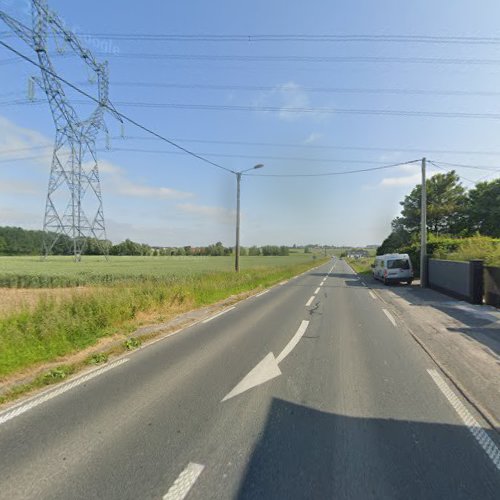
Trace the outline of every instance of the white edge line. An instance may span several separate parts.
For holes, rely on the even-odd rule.
[[[129,358],[124,358],[80,376],[66,383],[35,397],[29,401],[16,406],[5,411],[0,414],[0,425],[62,394],[108,371],[129,361]]]
[[[394,327],[395,325],[396,328],[397,324],[394,318],[390,312],[388,310],[384,309],[383,310],[384,313],[393,325]]]
[[[445,381],[435,369],[428,369],[427,371],[440,390],[454,409],[478,443],[492,461],[498,470],[500,470],[500,450],[473,416]]]
[[[266,290],[265,290],[261,292],[254,296],[256,298],[266,294],[271,290],[268,289]]]
[[[186,497],[200,475],[204,469],[204,465],[190,462],[186,467],[179,475],[168,491],[163,497],[163,500],[182,500]]]
[[[298,343],[304,334],[308,327],[310,321],[303,320],[296,333],[278,356],[276,359],[276,361],[278,364],[286,358],[295,347]]]
[[[315,298],[314,294],[313,297],[312,295],[306,304],[306,307],[309,307],[311,305]]]
[[[231,307],[226,309],[206,319],[202,321],[203,324],[207,323],[219,317],[236,308],[237,307],[233,306]]]

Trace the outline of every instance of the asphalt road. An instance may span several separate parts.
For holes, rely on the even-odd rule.
[[[500,455],[496,436],[473,410],[392,315],[378,296],[361,282],[344,262],[337,260],[305,274],[258,297],[250,298],[219,316],[150,345],[95,373],[50,391],[0,415],[0,499],[244,499],[400,499],[498,499],[500,490]]]

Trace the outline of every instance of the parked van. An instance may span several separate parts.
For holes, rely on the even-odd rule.
[[[384,282],[384,284],[405,282],[410,285],[411,285],[414,275],[411,260],[408,254],[385,254],[387,255],[377,256],[373,265],[373,277]]]

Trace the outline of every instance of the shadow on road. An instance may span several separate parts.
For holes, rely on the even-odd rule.
[[[237,496],[239,500],[254,499],[371,499],[378,498],[445,499],[496,498],[500,487],[500,477],[495,467],[465,427],[459,426],[374,418],[360,418],[333,414],[274,398],[271,405],[264,431],[253,452]]]

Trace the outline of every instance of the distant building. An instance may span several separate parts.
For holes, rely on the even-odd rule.
[[[357,259],[365,258],[369,257],[369,252],[366,250],[360,249],[356,249],[358,250],[352,250],[348,251],[347,256],[348,258]]]

